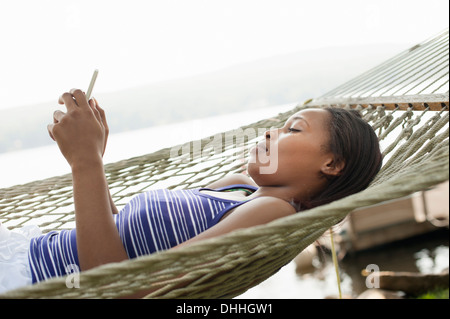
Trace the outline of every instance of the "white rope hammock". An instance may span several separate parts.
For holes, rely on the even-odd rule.
[[[402,197],[433,186],[448,179],[449,146],[448,123],[448,71],[444,72],[443,66],[448,65],[448,30],[438,36],[422,43],[319,98],[272,119],[258,122],[240,129],[280,126],[290,115],[302,108],[327,106],[357,108],[376,131],[382,144],[385,163],[375,180],[366,190],[335,202],[260,226],[240,230],[178,250],[164,252],[99,267],[80,273],[80,288],[70,290],[66,285],[67,278],[56,278],[1,295],[10,298],[112,298],[130,294],[143,289],[155,289],[148,297],[167,298],[228,298],[236,296],[271,276],[331,227],[355,209]],[[230,141],[219,150],[209,147],[216,136],[178,146],[193,151],[175,156],[171,147],[154,153],[106,165],[105,170],[113,198],[120,208],[132,196],[149,188],[181,188],[200,187],[231,173],[245,173],[243,158],[258,136],[242,141]],[[11,229],[29,224],[37,224],[45,231],[74,227],[71,175],[64,175],[0,190],[0,221]],[[443,56],[447,44],[447,56]]]

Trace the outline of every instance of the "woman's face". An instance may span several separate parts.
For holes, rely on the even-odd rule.
[[[293,186],[299,184],[304,188],[309,185],[312,191],[317,186],[324,183],[323,174],[319,174],[324,168],[333,158],[332,154],[326,151],[328,148],[329,135],[327,127],[329,119],[329,115],[328,111],[320,109],[305,109],[291,116],[282,128],[270,130],[266,132],[265,140],[261,142],[254,148],[250,152],[250,156],[248,166],[248,173],[255,181],[260,186]]]

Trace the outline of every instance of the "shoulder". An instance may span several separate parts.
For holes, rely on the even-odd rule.
[[[180,247],[205,239],[216,237],[226,234],[238,229],[247,228],[260,225],[263,225],[277,219],[291,215],[295,213],[295,209],[290,204],[283,200],[272,197],[258,197],[237,207],[228,215],[223,218],[215,225],[205,231],[183,243],[176,247]]]
[[[273,197],[263,196],[265,197],[259,197],[241,205],[233,210],[222,222],[233,223],[240,226],[239,228],[244,227],[249,227],[268,223],[279,218],[285,217],[296,213],[295,209],[288,203],[284,200]]]
[[[257,212],[262,213],[273,215],[275,218],[280,217],[291,215],[297,213],[293,206],[284,200],[274,197],[267,196],[263,196],[254,199],[241,206],[245,209],[250,210],[257,210]]]
[[[231,174],[233,175],[228,175],[204,187],[209,188],[218,188],[227,186],[235,184],[243,184],[250,185],[258,187],[258,185],[249,177],[243,174]]]

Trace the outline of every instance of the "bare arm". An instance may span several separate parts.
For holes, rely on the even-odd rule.
[[[69,93],[64,93],[60,98],[59,102],[66,105],[67,113],[56,111],[54,115],[54,123],[48,126],[49,134],[57,143],[62,153],[68,162],[72,170],[77,240],[77,246],[81,269],[86,270],[107,263],[128,259],[113,219],[113,207],[106,180],[102,159],[105,143],[105,130],[100,113],[91,99],[89,104],[81,90],[73,90]]]
[[[113,218],[111,208],[110,198],[102,162],[92,162],[87,165],[81,164],[72,166],[74,200],[77,242],[77,247],[81,269],[86,270],[104,264],[112,262],[116,262],[128,259]]]
[[[280,199],[269,197],[260,197],[238,207],[227,217],[222,220],[214,226],[187,241],[180,244],[171,249],[177,249],[197,243],[203,240],[213,238],[230,233],[231,232],[238,229],[247,228],[268,223],[276,219],[294,214],[295,210],[290,204]],[[126,298],[141,298],[158,289],[150,289],[146,290],[140,291],[130,296]],[[176,287],[183,287],[186,282],[182,282]],[[183,273],[178,277],[184,277]]]
[[[109,200],[111,211],[112,214],[118,214],[119,212],[114,202],[110,193],[109,187],[107,186],[106,185],[107,189]]]
[[[109,134],[109,127],[107,123],[105,112],[100,106],[98,102],[95,98],[93,98],[91,103],[93,107],[97,110],[100,116],[101,122],[104,128],[105,133],[104,136],[104,142],[102,156],[104,155],[106,148],[108,138]],[[112,214],[117,214],[118,210],[114,202],[110,193],[109,187],[107,187],[107,190]]]
[[[228,216],[214,226],[185,242],[175,247],[175,249],[203,240],[220,236],[231,232],[238,229],[247,228],[268,223],[279,218],[295,214],[295,209],[290,204],[283,200],[272,197],[261,197],[253,200],[238,207]]]

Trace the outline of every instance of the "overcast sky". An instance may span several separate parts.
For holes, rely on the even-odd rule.
[[[83,1],[55,0],[0,0],[0,108],[31,104],[56,99],[60,93],[73,87],[87,88],[94,68],[101,70],[94,91],[104,92],[217,70],[234,64],[251,61],[280,54],[339,45],[404,43],[414,45],[449,27],[449,0],[317,0],[313,1],[287,0],[210,0],[112,1],[89,0]]]

